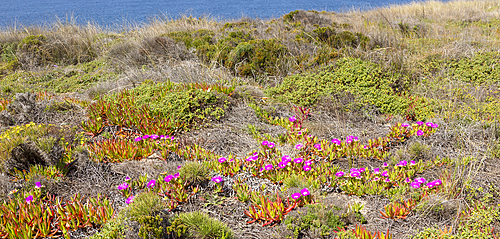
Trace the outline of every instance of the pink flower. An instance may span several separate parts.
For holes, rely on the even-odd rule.
[[[181,169],[182,166],[180,164],[177,168],[178,170]]]
[[[262,145],[265,146],[269,144],[269,141],[266,141],[266,140],[262,142]]]
[[[391,182],[391,181],[388,177],[387,179],[386,177],[385,182]]]
[[[403,167],[407,165],[407,161],[405,160],[403,160],[399,162],[399,165]]]
[[[29,195],[29,196],[25,198],[25,200],[28,204],[34,200],[34,199],[33,195]]]
[[[360,168],[359,171],[361,173],[365,171],[367,169],[363,168]]]
[[[303,161],[303,160],[300,156],[299,158],[295,158],[294,161],[296,163],[302,163]]]
[[[368,149],[368,145],[364,145],[363,147],[364,149]]]
[[[389,171],[384,171],[381,175],[385,177],[389,177],[388,172]]]
[[[410,166],[415,166],[416,164],[416,162],[412,160],[411,162],[410,160]]]
[[[285,155],[282,157],[282,161],[285,162],[287,162],[291,161],[291,157],[287,155]]]
[[[175,177],[171,175],[167,175],[164,179],[165,182],[169,182]]]
[[[35,188],[41,188],[42,187],[41,182],[35,182]]]
[[[312,165],[312,161],[310,160],[303,162],[306,164],[304,165],[311,166]]]
[[[134,197],[135,196],[129,196],[131,197],[127,198],[125,202],[128,204],[132,203],[134,200],[133,201]]]
[[[386,162],[385,161],[382,167],[388,167],[388,163]]]
[[[286,167],[287,163],[283,162],[279,162],[281,163],[278,163],[278,167],[282,169]]]
[[[300,150],[303,146],[303,144],[299,143],[296,145],[295,144],[295,148],[298,150]]]
[[[224,157],[222,157],[218,159],[219,164],[220,163],[223,163],[228,160]]]
[[[411,182],[410,178],[406,178],[405,181],[405,183],[410,183]]]
[[[153,179],[149,181],[147,185],[147,187],[152,188],[153,186],[154,188],[156,184],[156,180]]]
[[[408,127],[410,125],[408,124],[404,123],[400,125],[403,127]]]
[[[411,184],[410,182],[410,186],[415,189],[418,189],[420,187],[420,183],[416,182],[412,182]]]
[[[314,146],[317,150],[321,150],[321,144],[315,144]]]
[[[377,168],[373,169],[374,173],[375,174],[380,174],[380,168]]]
[[[296,199],[295,200],[301,197],[302,196],[301,193],[294,193],[291,195],[292,199]]]
[[[356,171],[352,172],[351,172],[350,176],[353,177],[359,177],[360,176],[360,172]]]
[[[292,122],[296,121],[296,117],[294,116],[290,117],[289,116],[289,121]]]
[[[331,142],[338,145],[339,147],[341,144],[341,140],[340,140],[336,138],[334,138],[334,140],[333,138]]]
[[[265,170],[267,170],[268,171],[273,169],[273,165],[272,164],[269,164],[265,165]]]
[[[312,168],[308,165],[304,165],[303,170],[306,171],[310,171]]]
[[[126,183],[122,183],[124,184],[120,184],[117,188],[119,189],[117,190],[123,190],[127,189],[129,185]]]
[[[351,173],[355,172],[359,172],[359,169],[355,168],[351,168],[350,171]]]
[[[134,138],[135,142],[141,141],[143,138],[139,136],[140,137],[136,137],[135,140]]]
[[[210,180],[216,183],[219,183],[223,181],[223,179],[219,176],[215,176]]]
[[[172,176],[175,178],[178,178],[180,175],[180,173],[178,172]]]
[[[419,183],[422,184],[426,182],[426,179],[424,178],[416,178],[414,181]]]
[[[272,142],[271,141],[268,145],[269,148],[273,148],[275,145],[276,144]]]
[[[338,171],[335,175],[338,177],[343,177],[345,173],[342,171]]]
[[[151,137],[149,135],[145,135],[141,138],[146,139]]]
[[[416,124],[420,126],[424,124],[425,123],[421,121],[417,121]]]
[[[154,139],[158,139],[160,137],[158,135],[154,134],[150,136],[152,137],[150,138]]]
[[[128,181],[132,179],[128,176],[126,176],[125,181]]]
[[[371,180],[373,181],[377,181],[381,179],[379,177],[375,177]]]
[[[306,196],[310,195],[310,193],[308,189],[307,188],[303,188],[305,189],[302,189],[300,193],[303,195],[301,196]]]
[[[421,136],[425,133],[421,130],[419,130],[416,132],[417,136]]]
[[[435,126],[434,125],[432,122],[428,122],[427,121],[426,126],[431,127]]]

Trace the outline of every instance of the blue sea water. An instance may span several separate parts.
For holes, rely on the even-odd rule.
[[[120,26],[126,23],[146,23],[154,18],[160,17],[177,18],[183,15],[202,16],[209,16],[219,20],[246,17],[265,19],[281,16],[291,11],[299,9],[309,10],[343,12],[354,9],[361,9],[365,10],[395,4],[402,4],[412,2],[412,0],[376,0],[372,1],[364,0],[249,0],[242,1],[236,0],[186,0],[182,1],[166,0],[20,0],[0,0],[0,28],[19,26],[49,24],[59,19],[63,21],[72,17],[79,24],[90,22],[96,23],[104,27]]]

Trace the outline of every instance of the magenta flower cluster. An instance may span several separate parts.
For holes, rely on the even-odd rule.
[[[261,143],[263,144],[261,145],[266,146],[270,148],[274,148],[275,147],[275,143],[267,141],[268,140],[266,140]]]
[[[147,135],[136,137],[134,140],[137,142],[141,141],[141,140],[150,138],[151,139],[167,139],[174,140],[174,136],[162,135],[158,136],[160,135],[153,134],[151,135]]]
[[[213,177],[212,177],[211,181],[216,182],[214,183],[219,183],[223,182],[223,179],[219,176],[215,176]]]
[[[122,183],[124,184],[120,184],[118,187],[117,186],[118,190],[124,190],[128,188],[130,186],[126,183]]]
[[[306,196],[310,195],[310,193],[308,189],[306,188],[303,189],[299,192],[301,193],[295,193],[291,195],[292,199],[296,200],[303,196],[305,197]]]
[[[414,178],[416,179],[414,181],[410,183],[410,186],[415,189],[422,187],[420,186],[426,182],[426,179],[421,177],[418,178]],[[427,188],[429,188],[429,189],[442,184],[442,181],[438,179],[439,180],[435,180],[426,184]]]

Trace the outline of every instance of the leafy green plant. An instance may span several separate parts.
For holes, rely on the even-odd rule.
[[[293,235],[292,238],[297,238],[301,235],[303,235],[307,232],[312,235],[324,237],[331,235],[333,231],[339,228],[344,228],[344,223],[336,211],[339,209],[334,208],[327,210],[327,207],[321,204],[308,204],[305,208],[306,212],[295,216],[288,216],[284,221],[284,225],[286,225],[287,230],[290,230]]]
[[[193,238],[214,239],[218,238],[225,239],[229,239],[234,237],[234,233],[232,231],[227,225],[220,221],[209,217],[207,214],[200,212],[195,212],[181,213],[177,215],[172,219],[171,218],[171,223],[167,230],[168,233],[172,233],[177,236],[181,238]]]

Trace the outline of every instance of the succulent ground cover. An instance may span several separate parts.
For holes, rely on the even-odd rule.
[[[185,17],[168,21],[156,20],[140,27],[112,30],[93,25],[82,26],[59,22],[50,28],[28,27],[24,31],[6,30],[0,34],[0,238],[412,238],[500,238],[500,162],[499,123],[500,3],[496,1],[453,1],[448,3],[426,2],[343,14],[296,10],[277,19],[261,20],[244,18],[225,22],[204,18]]]

